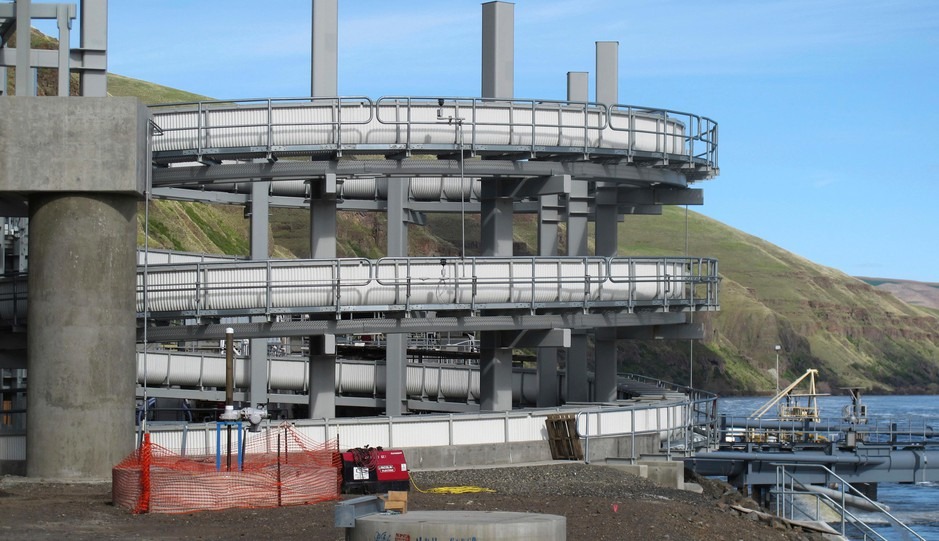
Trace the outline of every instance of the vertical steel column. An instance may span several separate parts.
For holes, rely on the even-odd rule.
[[[70,56],[70,6],[61,4],[56,5],[57,24],[59,35],[57,87],[57,96],[70,96],[70,72],[69,68]]]
[[[597,182],[595,201],[595,252],[597,256],[612,257],[617,256],[618,226],[617,197],[616,186]],[[614,401],[617,394],[617,365],[616,328],[600,328],[595,331],[594,340],[595,356],[595,386],[594,399],[599,402]]]
[[[512,348],[502,348],[498,332],[481,332],[480,337],[480,405],[481,411],[507,411],[512,409]],[[497,179],[488,179],[483,181],[480,194],[481,214],[481,256],[511,257],[513,253],[513,199],[501,197],[501,182]]]
[[[309,404],[309,418],[329,418],[335,416],[335,337],[331,335],[310,337]],[[311,218],[311,259],[336,259],[336,235],[337,231],[336,218],[336,197],[337,189],[335,174],[327,174],[320,182],[311,182],[310,206]]]
[[[608,105],[619,103],[618,92],[618,42],[614,41],[600,41],[596,43],[596,101]]]
[[[83,60],[80,75],[80,95],[85,96],[106,97],[107,93],[107,0],[81,0],[80,40]]]
[[[337,96],[338,81],[338,0],[313,0],[312,7],[312,40],[311,47],[312,51],[311,70],[311,97]]]
[[[558,238],[560,215],[560,198],[558,194],[540,195],[539,202],[538,255],[550,257],[559,255],[559,245]],[[558,348],[541,347],[537,349],[537,364],[538,392],[536,403],[537,407],[552,407],[561,404],[558,389]]]
[[[594,336],[595,382],[594,397],[596,401],[614,401],[617,393],[616,384],[617,363],[616,352],[616,329],[597,329]],[[596,214],[595,229],[596,255],[608,257],[615,256],[617,251],[617,225],[616,188],[598,185],[596,191],[595,210]],[[618,42],[608,41],[596,42],[596,101],[609,106],[618,103]]]
[[[510,99],[514,97],[514,4],[500,1],[494,1],[482,4],[482,75],[481,96],[485,98],[503,98]]]
[[[386,407],[386,415],[395,416],[403,414],[406,410],[407,333],[392,333],[387,335],[386,356],[386,389],[385,393]],[[387,256],[392,257],[408,255],[407,232],[407,210],[410,179],[388,178],[387,213]]]
[[[585,102],[589,101],[589,76],[588,72],[567,72],[567,100],[575,102]]]
[[[311,95],[315,97],[336,96],[338,81],[338,0],[313,0],[312,10],[311,63]],[[335,416],[335,337],[331,335],[310,337],[309,390],[309,418],[327,418]],[[319,190],[314,190],[315,184],[311,181],[310,205],[311,217],[311,258],[334,259],[336,255],[336,176],[328,173],[323,180]]]
[[[31,0],[18,0],[15,5],[17,48],[15,63],[16,67],[15,72],[15,96],[33,96],[36,92],[33,79],[30,59],[31,53]]]
[[[267,181],[255,180],[251,186],[250,217],[250,256],[252,260],[266,260],[270,258],[269,235],[269,194],[271,182]],[[268,401],[268,339],[255,338],[250,340],[250,382],[249,395],[251,404],[255,406],[266,405]],[[252,316],[252,322],[261,323],[267,320],[267,316]]]
[[[568,196],[567,209],[567,243],[569,256],[587,256],[588,218],[589,211],[588,194],[588,186],[586,181],[574,179],[571,184],[571,192]],[[573,331],[571,337],[571,346],[568,350],[566,360],[566,375],[567,393],[566,398],[568,402],[581,402],[589,400],[589,391],[587,375],[587,337],[585,331]]]

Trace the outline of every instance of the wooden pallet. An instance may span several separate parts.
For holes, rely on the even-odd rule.
[[[576,429],[575,414],[552,414],[547,416],[546,423],[549,446],[553,460],[583,460],[584,456]]]

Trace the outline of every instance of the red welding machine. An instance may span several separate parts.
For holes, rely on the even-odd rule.
[[[373,448],[367,446],[363,448],[357,448],[341,453],[343,477],[343,492],[368,494],[391,491],[408,491],[410,487],[409,478],[404,452],[400,450],[384,450],[380,447]]]

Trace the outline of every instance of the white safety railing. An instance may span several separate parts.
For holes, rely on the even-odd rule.
[[[635,106],[545,100],[391,96],[375,100],[365,97],[298,98],[270,98],[157,105],[150,107],[160,134],[153,141],[154,158],[158,163],[226,158],[291,156],[326,151],[341,155],[344,150],[368,151],[387,153],[435,152],[462,148],[473,154],[488,151],[525,153],[532,158],[542,152],[620,157],[629,161],[639,158],[655,158],[655,165],[667,165],[672,161],[717,169],[717,124],[709,118],[677,111]]]
[[[264,313],[373,311],[513,309],[568,308],[615,308],[628,311],[638,306],[706,308],[717,306],[717,261],[703,258],[515,257],[509,258],[407,258],[312,260],[277,260],[232,263],[214,262],[150,266],[138,274],[137,311],[142,315],[146,301],[150,317]]]

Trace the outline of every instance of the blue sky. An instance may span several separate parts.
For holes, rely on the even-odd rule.
[[[939,2],[932,0],[712,0],[518,0],[515,4],[515,96],[521,98],[564,99],[567,71],[590,71],[592,97],[595,41],[619,41],[619,102],[686,111],[714,118],[720,125],[720,177],[704,183],[705,205],[693,209],[811,260],[852,274],[939,282]],[[310,0],[254,1],[110,0],[109,68],[112,72],[219,98],[309,95]],[[348,95],[479,96],[480,90],[481,7],[476,0],[339,0],[339,94]]]

